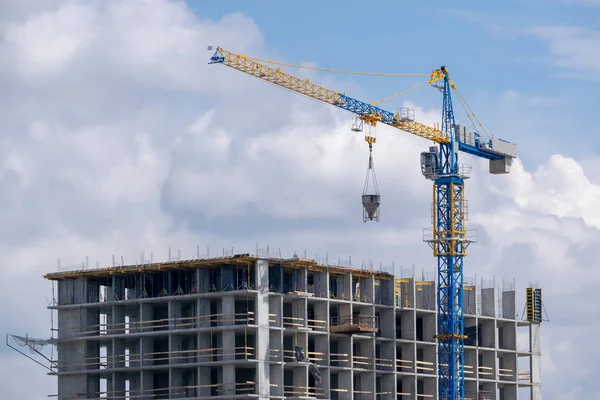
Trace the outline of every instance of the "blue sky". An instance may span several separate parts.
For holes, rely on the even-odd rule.
[[[189,2],[201,18],[219,19],[226,14],[239,12],[252,18],[264,34],[265,44],[287,62],[310,62],[322,67],[364,71],[403,73],[408,72],[428,72],[442,65],[447,65],[459,88],[487,129],[491,130],[499,119],[509,120],[514,117],[496,103],[506,90],[513,90],[528,98],[545,98],[547,105],[532,110],[533,118],[546,121],[535,129],[510,125],[513,130],[508,132],[493,132],[498,136],[526,145],[520,153],[534,157],[536,161],[545,158],[559,147],[563,154],[587,158],[600,150],[589,129],[593,121],[597,77],[591,72],[587,79],[564,77],[574,69],[556,66],[554,56],[549,53],[549,42],[528,31],[533,28],[542,29],[559,26],[594,28],[600,17],[600,7],[559,0],[529,1],[494,2],[465,1],[458,3],[422,2],[403,3],[384,1],[369,4],[357,1],[336,2],[306,1],[296,7],[284,2],[268,1]],[[356,82],[365,101],[377,100],[420,83],[421,78],[390,78],[345,76],[337,79]],[[439,98],[427,87],[403,97],[434,108],[439,105]],[[396,108],[399,103],[389,102],[381,105]],[[303,71],[295,70],[296,75],[302,76]]]
[[[520,294],[529,282],[540,282],[551,321],[542,327],[544,399],[572,400],[599,398],[600,310],[595,303],[600,270],[595,250],[600,247],[600,147],[595,96],[600,82],[600,0],[570,0],[483,2],[379,2],[376,6],[357,2],[194,1],[162,0],[11,0],[0,5],[0,169],[0,303],[12,306],[0,308],[0,333],[50,337],[50,318],[46,307],[53,292],[41,275],[58,269],[79,269],[88,256],[91,265],[111,266],[113,256],[130,264],[153,252],[154,260],[166,260],[169,247],[184,258],[195,257],[197,245],[214,253],[234,247],[236,252],[252,252],[258,247],[280,249],[284,257],[297,253],[378,265],[415,266],[417,272],[434,273],[435,261],[428,246],[422,242],[422,228],[430,226],[431,183],[420,174],[419,155],[430,143],[387,126],[379,127],[374,157],[382,200],[380,224],[363,224],[360,200],[369,153],[363,138],[350,132],[351,113],[307,99],[220,65],[208,65],[207,45],[219,45],[244,55],[350,70],[401,73],[429,72],[445,64],[461,91],[490,133],[517,143],[519,156],[510,175],[491,176],[485,164],[464,155],[460,161],[473,164],[472,179],[468,181],[469,227],[479,230],[479,242],[471,246],[465,264],[465,277],[514,281]],[[29,400],[56,393],[56,380],[32,362],[4,346],[0,348],[0,384],[5,398]],[[422,82],[420,78],[386,78],[310,73],[311,80],[367,102],[384,98]],[[391,110],[409,103],[422,123],[438,123],[442,100],[435,89],[425,87],[381,106]],[[308,71],[291,69],[300,77]]]

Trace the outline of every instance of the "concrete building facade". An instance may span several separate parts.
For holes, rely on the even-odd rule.
[[[45,275],[58,286],[56,302],[52,307],[58,314],[57,341],[58,357],[52,368],[58,379],[58,400],[104,398],[117,400],[238,398],[253,397],[260,399],[437,399],[436,282],[399,277],[384,272],[324,265],[309,259],[264,258],[241,254],[233,256],[53,273]],[[487,398],[495,400],[541,399],[539,325],[517,319],[516,291],[512,288],[500,291],[471,285],[465,287],[465,383],[467,399]],[[527,342],[524,350],[516,342],[523,336]]]

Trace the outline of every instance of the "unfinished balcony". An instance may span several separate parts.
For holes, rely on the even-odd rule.
[[[379,330],[378,317],[374,316],[360,315],[353,315],[355,316],[335,317],[331,318],[330,331],[332,333],[359,334],[366,333],[375,333]]]

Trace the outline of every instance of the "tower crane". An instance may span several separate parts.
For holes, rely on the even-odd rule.
[[[444,65],[428,75],[428,84],[432,84],[442,92],[442,120],[439,129],[415,121],[413,112],[409,109],[400,109],[395,113],[377,107],[376,103],[366,103],[300,78],[293,76],[265,64],[274,63],[233,53],[217,46],[208,64],[221,64],[306,96],[338,107],[355,114],[357,119],[352,130],[361,130],[363,123],[368,127],[374,127],[379,122],[434,142],[420,157],[421,170],[426,179],[433,180],[433,202],[432,227],[424,231],[423,240],[430,245],[437,260],[438,283],[437,296],[437,308],[438,320],[436,337],[438,349],[438,387],[440,400],[464,400],[464,339],[463,300],[463,261],[468,246],[473,240],[468,234],[465,223],[467,211],[463,181],[469,177],[470,167],[458,162],[458,153],[462,152],[489,160],[489,174],[509,174],[513,159],[517,156],[516,145],[507,141],[487,136],[484,130],[477,133],[468,127],[456,124],[452,101],[451,92],[455,92],[462,104],[466,104]],[[378,220],[380,199],[378,192],[372,194],[364,193],[362,198],[365,220]],[[375,136],[367,133],[365,137],[370,149],[369,170],[372,169],[371,149],[376,140]]]

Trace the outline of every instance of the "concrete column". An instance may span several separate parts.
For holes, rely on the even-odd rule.
[[[374,369],[374,339],[363,339],[357,340],[353,337],[353,351],[356,350],[356,352],[353,356],[353,367],[355,368]]]
[[[213,352],[212,348],[216,346],[211,345],[211,332],[203,332],[198,334],[198,344],[197,349],[199,350],[198,354],[197,361],[201,363],[206,362],[211,362],[211,358],[210,356]]]
[[[99,361],[99,349],[100,347],[98,342],[94,341],[87,341],[85,345],[86,349],[85,350],[85,360],[88,365],[84,368],[87,370],[96,370],[100,369]]]
[[[169,301],[169,317],[170,321],[169,326],[173,329],[180,329],[182,314],[182,307],[181,302],[177,301]],[[184,322],[189,322],[188,320]]]
[[[113,376],[112,380],[113,384],[114,398],[120,399],[125,397],[125,375],[122,373],[113,373]]]
[[[479,354],[481,358],[481,362],[479,366],[479,379],[495,380],[497,377],[496,358],[496,352],[492,350],[480,350]]]
[[[139,392],[141,389],[141,384],[140,386],[141,378],[141,370],[138,374],[137,372],[138,377],[135,379],[130,379],[129,382],[130,397],[139,396],[142,394]]]
[[[402,386],[401,393],[410,394],[407,396],[405,395],[402,399],[407,399],[415,400],[417,399],[416,394],[416,380],[415,376],[408,376],[404,375],[404,376],[400,375]],[[400,390],[397,391],[400,392]]]
[[[59,343],[57,347],[58,349],[58,360],[60,367],[59,371],[63,372],[68,371],[84,371],[83,361],[97,362],[97,350],[88,355],[86,349],[90,346],[85,346],[82,341],[73,342]],[[58,310],[58,325],[60,328],[58,335],[59,339],[68,338],[81,331],[81,314],[79,309],[72,309],[68,310]],[[87,375],[73,375],[69,376],[58,376],[58,393],[62,394],[81,393],[86,393],[89,389]],[[98,365],[88,367],[90,368],[98,368]],[[85,357],[92,357],[86,361]]]
[[[486,319],[478,318],[479,324],[481,331],[481,343],[478,345],[482,347],[495,348],[497,343],[496,336],[496,319]]]
[[[211,389],[209,385],[211,384],[211,367],[198,367],[198,378],[197,380],[200,387],[198,390],[197,395],[201,397],[206,396],[206,397],[211,396]]]
[[[58,325],[60,328],[58,332],[58,338],[63,339],[72,338],[75,334],[79,334],[84,327],[82,323],[82,318],[81,314],[80,309],[58,309]]]
[[[121,368],[125,367],[125,350],[126,348],[124,339],[114,339],[114,367],[117,368]]]
[[[141,305],[136,305],[135,307],[136,311],[131,315],[126,315],[125,318],[126,325],[125,328],[126,332],[131,333],[137,333],[139,332],[139,328],[140,314],[141,313],[140,309]]]
[[[373,279],[374,283],[374,295],[373,293],[374,302],[378,304],[389,305],[395,305],[394,292],[394,279]]]
[[[143,324],[143,322],[150,321],[154,320],[154,309],[152,304],[146,303],[141,303],[140,322],[140,332],[149,332],[151,329],[148,328],[149,324]],[[145,354],[152,353],[154,348],[152,338],[148,337],[141,337],[141,344],[140,361],[142,366],[153,365],[153,362],[146,359]]]
[[[269,376],[270,384],[276,385],[270,388],[270,392],[272,396],[283,396],[284,392],[284,382],[283,365],[277,364],[272,364],[267,367],[270,369]]]
[[[531,357],[530,367],[531,377],[531,400],[542,400],[541,375],[541,324],[533,323],[530,326],[530,349],[532,354]]]
[[[374,398],[378,399],[387,399],[385,398],[396,399],[396,374],[386,374],[381,376],[381,387],[377,393],[381,393],[381,395]]]
[[[408,291],[408,308],[415,308],[416,306],[416,290],[415,279],[411,278],[407,281],[409,281],[403,289],[406,288]],[[403,297],[403,300],[402,307],[406,306],[405,302]]]
[[[152,393],[153,395],[152,389],[154,389],[153,371],[144,370],[140,372],[142,377],[141,382],[142,394],[146,396],[141,398],[153,398]]]
[[[321,272],[315,272],[314,275],[315,297],[329,298],[328,289],[329,285],[328,270]]]
[[[294,286],[292,291],[295,292],[306,292],[307,290],[307,269],[305,268],[298,268],[293,272],[295,275],[295,281]]]
[[[327,327],[327,331],[329,326],[328,320],[329,322],[328,313],[329,309],[328,302],[324,301],[320,301],[315,303],[314,304],[314,313],[315,325],[321,327]],[[321,329],[317,330],[321,332]]]
[[[154,341],[152,337],[141,337],[141,362],[142,366],[150,366],[154,365],[153,359],[156,357],[153,355],[148,356],[146,355],[154,352]]]
[[[354,370],[353,377],[353,384],[355,383],[358,385],[352,389],[354,389],[354,396],[353,398],[361,400],[364,399],[375,399],[375,374],[371,372],[362,372],[358,373]]]
[[[293,327],[298,328],[302,328],[307,326],[307,301],[306,297],[299,297],[292,300],[292,320],[285,321],[289,323],[296,324],[298,325],[293,325]]]
[[[375,308],[375,316],[378,317],[378,322],[381,335],[382,338],[387,338],[394,339],[395,324],[394,309],[387,309]]]
[[[224,330],[222,333],[222,338],[221,353],[226,354],[220,358],[224,361],[235,361],[235,331],[231,330]],[[235,365],[231,364],[223,365],[223,379],[222,381],[224,385],[222,395],[235,395]],[[224,295],[221,302],[222,305],[221,310],[224,319],[223,325],[233,325],[233,314],[235,314],[235,299],[233,295]]]
[[[496,309],[495,292],[495,288],[482,288],[481,291],[482,305],[481,303],[482,314],[483,316],[496,317]]]
[[[474,393],[478,391],[478,386],[476,381],[472,381],[466,380],[465,383],[465,392],[466,394],[470,394]],[[465,374],[465,377],[469,377],[472,375],[468,374]]]
[[[112,312],[113,320],[112,319],[113,326],[109,330],[108,334],[125,334],[125,306],[115,305]]]
[[[110,301],[117,301],[124,300],[125,298],[124,277],[119,275],[112,275],[112,287],[111,292],[108,299]]]
[[[205,293],[210,292],[211,286],[211,270],[203,268],[197,268],[197,287],[199,293]]]
[[[169,368],[169,394],[170,398],[176,398],[181,397],[183,383],[182,374],[183,371],[181,369]]]
[[[464,313],[468,315],[476,315],[477,309],[477,305],[476,286],[463,286],[463,303]]]
[[[221,395],[235,395],[235,384],[236,380],[235,373],[235,365],[231,364],[223,365],[222,373],[223,377],[222,381],[224,385],[223,388],[223,392],[219,393]]]
[[[307,390],[308,384],[308,369],[306,365],[301,364],[293,369],[293,386],[295,386],[294,391],[307,393],[308,389]],[[289,397],[308,397],[306,394],[305,396],[297,394]]]
[[[86,279],[87,297],[86,302],[90,303],[94,303],[99,301],[100,294],[99,290],[101,285],[97,282],[91,281]]]
[[[511,350],[517,350],[517,342],[516,340],[517,326],[516,322],[511,322],[497,321],[498,329],[498,348],[502,349]]]
[[[435,337],[437,329],[436,314],[428,313],[421,315],[422,319],[423,336],[422,340],[426,342],[435,342]]]
[[[504,385],[504,386],[500,391],[501,395],[500,399],[505,400],[517,400],[518,391],[518,387],[515,383],[515,385]]]
[[[503,381],[507,381],[516,382],[518,373],[517,362],[517,357],[516,353],[508,353],[500,354],[499,352],[498,373],[498,380]]]
[[[129,362],[129,367],[140,367],[140,349],[141,337],[134,342],[130,342],[129,349],[129,355],[130,353]]]
[[[508,319],[516,319],[516,293],[513,289],[509,291],[502,291],[502,308],[503,318]]]
[[[106,396],[110,399],[114,394],[113,395],[114,390],[114,386],[112,376],[110,376],[110,377],[106,379],[106,387],[105,391],[109,394]]]
[[[195,271],[194,280],[194,285],[196,289],[195,293],[202,293],[203,291],[203,289],[200,284],[205,282],[202,282],[201,277],[202,270],[198,267],[197,267]]]
[[[170,334],[167,339],[168,341],[169,363],[173,365],[179,364],[182,362],[180,358],[181,344],[181,337],[178,335]]]
[[[338,276],[338,290],[341,297],[338,296],[338,299],[352,300],[352,274],[342,274]]]
[[[465,378],[477,378],[478,364],[478,358],[476,349],[465,349],[464,357],[465,369]]]
[[[58,393],[67,395],[70,394],[83,394],[87,393],[93,389],[95,389],[94,393],[99,392],[99,385],[95,387],[88,386],[88,380],[86,375],[68,375],[66,376],[59,376],[58,381]]]
[[[346,370],[344,371],[339,371],[338,376],[338,388],[347,391],[345,392],[338,392],[340,400],[354,400],[353,387],[353,374],[351,370]]]
[[[416,340],[416,316],[414,310],[408,310],[406,311],[401,311],[400,317],[401,323],[401,338],[409,340]]]
[[[269,360],[270,356],[270,350],[269,313],[270,309],[269,298],[269,288],[268,279],[269,268],[267,260],[257,260],[256,265],[256,280],[258,289],[256,307],[257,325],[258,325],[256,341],[256,356],[258,360]],[[270,370],[268,362],[259,362],[257,367],[256,376],[258,384],[258,393],[260,399],[267,399],[270,395]]]
[[[491,392],[492,396],[492,400],[499,400],[497,397],[497,383],[493,382],[480,382],[480,386],[483,386],[483,391],[487,392]]]
[[[89,302],[88,297],[87,278],[78,278],[76,279],[69,279],[58,281],[58,301],[59,305],[83,304]]]
[[[269,314],[274,314],[269,317],[270,320],[269,325],[275,327],[282,327],[282,316],[283,318],[282,311],[283,309],[282,296],[278,295],[269,296]]]
[[[429,379],[429,378],[424,380],[424,394],[436,396],[438,393],[438,380],[436,379]]]
[[[209,315],[211,314],[210,299],[204,298],[199,298],[197,301],[196,323],[198,328],[205,328],[210,327],[210,319]]]
[[[338,341],[338,345],[337,354],[343,354],[348,356],[336,356],[335,359],[338,360],[345,360],[338,363],[336,363],[340,366],[345,367],[351,367],[352,365],[353,355],[351,337],[339,337]]]
[[[235,299],[233,295],[224,295],[222,298],[222,307],[221,311],[223,319],[221,325],[234,325],[235,303]],[[235,331],[227,329],[223,331],[223,353],[228,355],[224,356],[222,360],[234,360],[235,356],[232,354],[235,353]]]
[[[415,291],[416,297],[416,308],[430,310],[435,310],[436,302],[436,289],[435,282],[420,282],[418,286],[418,290]]]

